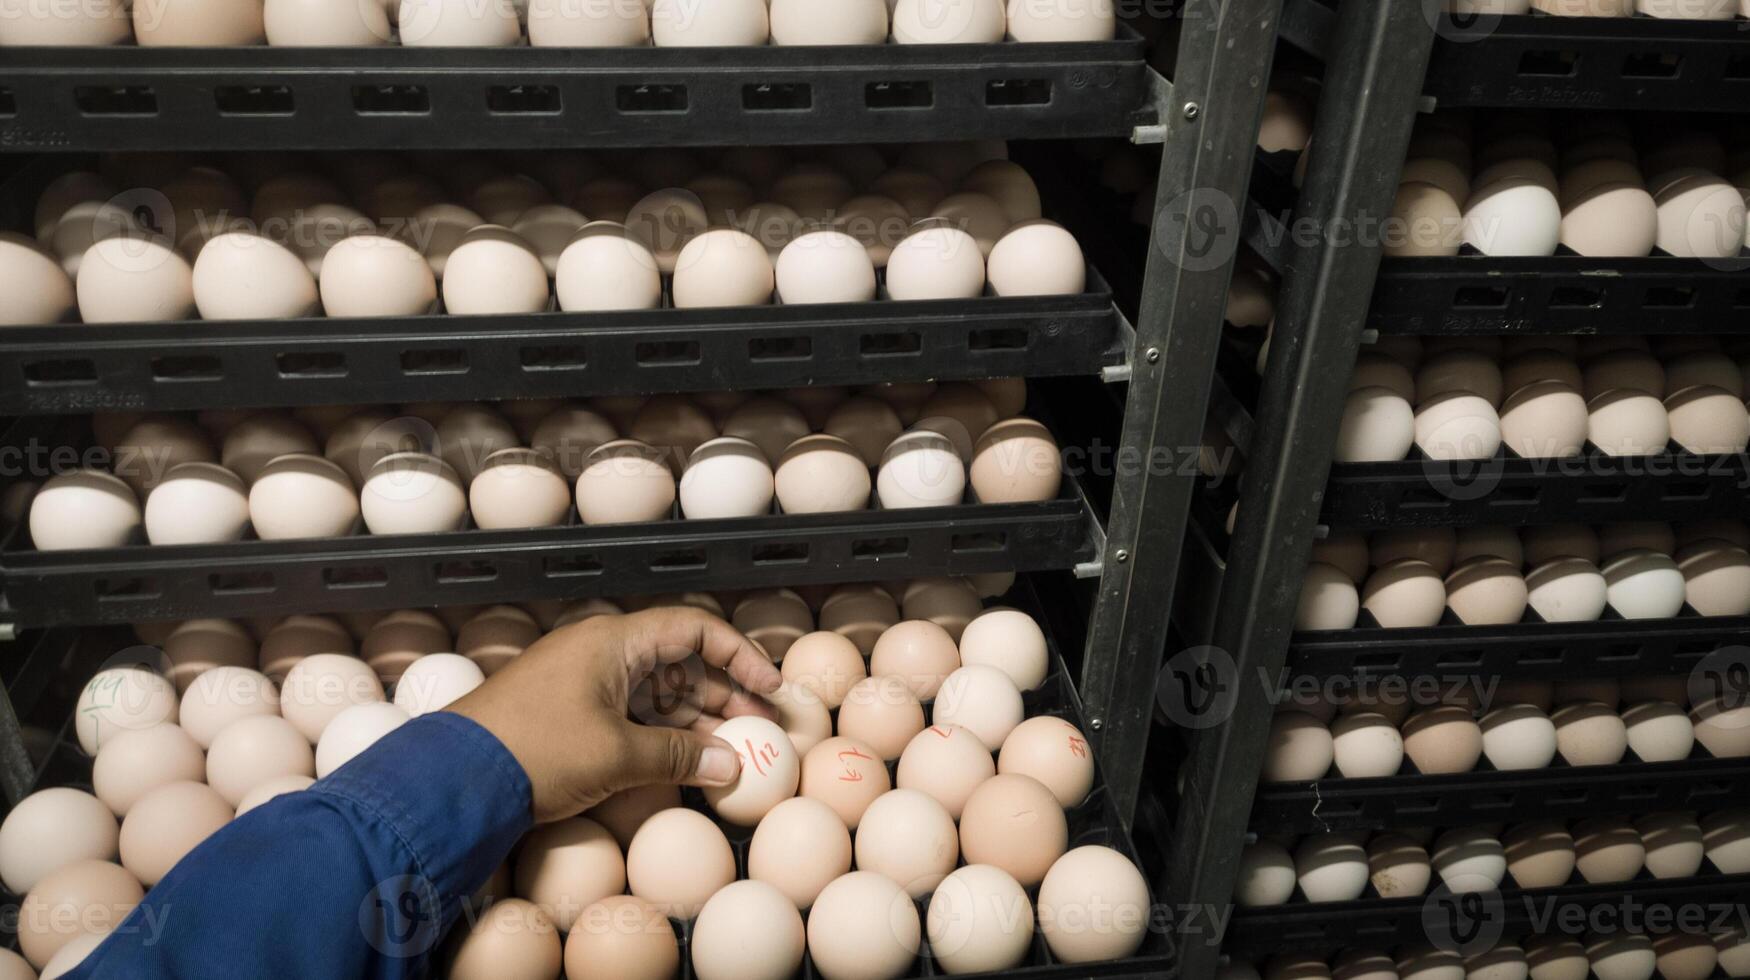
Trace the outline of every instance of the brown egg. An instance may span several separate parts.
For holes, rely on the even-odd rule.
[[[1469,710],[1453,706],[1442,706],[1417,712],[1403,726],[1405,753],[1423,774],[1444,774],[1469,772],[1475,769],[1482,756],[1483,746],[1481,730]]]
[[[293,615],[278,623],[263,637],[259,653],[259,669],[277,683],[282,683],[293,666],[309,656],[325,653],[353,654],[354,645],[351,635],[338,621],[326,616]]]
[[[520,439],[511,423],[489,406],[469,404],[457,406],[445,414],[436,427],[436,453],[457,472],[465,484],[470,484],[482,470],[488,457],[501,450],[520,446]]]
[[[634,837],[625,858],[629,891],[674,918],[694,918],[708,899],[736,877],[736,859],[722,831],[707,816],[685,807],[661,811],[647,820]]]
[[[170,2],[140,5],[133,10],[134,33],[141,47],[201,47],[258,45],[265,41],[264,9],[261,3],[228,3],[211,0],[174,0]]]
[[[564,524],[572,510],[571,485],[551,459],[535,449],[511,448],[496,451],[484,461],[468,488],[468,504],[477,526],[485,530],[549,527]]]
[[[782,662],[783,679],[815,694],[830,709],[837,709],[844,703],[851,688],[867,676],[863,656],[854,643],[839,634],[825,631],[815,631],[799,637],[787,649]]]
[[[775,663],[782,663],[792,644],[815,629],[813,613],[799,595],[787,588],[757,592],[745,597],[735,607],[732,623],[737,629],[760,646]]]
[[[211,788],[198,782],[174,782],[156,789],[134,804],[122,825],[119,840],[122,865],[147,887],[155,886],[182,858],[233,818],[233,807]]]
[[[834,590],[820,606],[819,627],[843,635],[857,645],[864,657],[870,656],[881,634],[900,621],[899,608],[892,596],[878,586],[864,585],[847,585]]]
[[[855,448],[843,439],[828,435],[810,435],[798,440],[786,449],[775,471],[775,494],[783,512],[793,514],[859,511],[867,507],[873,484],[868,466]]]
[[[801,411],[789,403],[773,397],[761,395],[745,402],[735,409],[725,418],[722,428],[722,435],[745,439],[757,445],[774,467],[783,459],[784,451],[797,440],[810,434],[810,428]]]
[[[172,468],[183,463],[209,463],[217,461],[211,442],[199,427],[185,419],[169,416],[148,416],[127,430],[114,446],[114,472],[138,493],[145,494],[160,484]]]
[[[679,493],[673,467],[664,451],[634,440],[620,440],[602,445],[590,454],[576,485],[576,502],[580,517],[588,525],[649,522],[668,518]]]
[[[874,800],[892,788],[886,767],[873,747],[851,738],[838,736],[821,741],[806,753],[802,762],[798,794],[818,800],[830,807],[851,831],[856,829],[865,811]]]
[[[871,656],[870,669],[874,676],[890,675],[900,677],[921,702],[934,698],[944,679],[961,665],[958,649],[950,632],[938,624],[925,620],[906,620],[887,630],[876,643]]]
[[[415,660],[428,654],[453,651],[452,637],[448,627],[432,613],[415,610],[400,610],[386,615],[370,628],[360,645],[359,654],[385,684],[393,684]]]
[[[145,897],[140,882],[124,868],[108,861],[84,860],[63,867],[39,879],[19,907],[17,925],[20,947],[25,956],[34,966],[41,968],[65,945],[83,934],[103,935],[118,926]]]
[[[532,903],[521,899],[505,899],[490,904],[459,945],[451,961],[447,975],[452,980],[556,980],[560,975],[563,954],[560,936],[551,919]]]
[[[878,466],[887,447],[905,431],[899,416],[890,405],[878,398],[860,395],[851,398],[837,406],[827,418],[824,430],[826,434],[843,439],[852,446],[870,468]]]
[[[670,980],[679,974],[680,960],[678,945],[672,926],[662,911],[644,900],[631,896],[613,896],[595,903],[583,910],[565,940],[564,963],[566,980]]]
[[[541,637],[540,627],[529,614],[513,606],[500,605],[491,607],[477,615],[461,627],[456,638],[456,652],[475,662],[489,678]]]
[[[972,485],[980,501],[986,503],[1038,502],[1055,498],[1062,480],[1062,462],[1058,446],[1048,430],[1042,425],[1029,419],[1014,418],[996,424],[980,437],[974,448],[970,472]]]
[[[902,617],[908,620],[926,620],[944,628],[957,644],[970,622],[984,612],[982,601],[968,581],[961,578],[930,578],[915,580],[906,586],[901,603]]]
[[[1572,876],[1576,863],[1574,839],[1563,824],[1557,821],[1540,821],[1511,827],[1503,836],[1501,841],[1506,855],[1508,872],[1521,889],[1540,889],[1557,887],[1566,884]]]
[[[606,828],[623,850],[629,846],[637,831],[649,817],[660,811],[682,805],[679,786],[654,784],[623,791],[615,794],[585,813],[587,817]]]
[[[1066,809],[1080,805],[1091,791],[1095,780],[1095,767],[1089,741],[1077,726],[1059,717],[1043,715],[1028,719],[1015,728],[1004,741],[998,757],[998,771],[1031,776],[1047,787]]]
[[[216,619],[196,619],[178,624],[165,639],[162,646],[170,667],[168,676],[180,693],[185,692],[199,675],[215,667],[228,666],[254,668],[258,662],[258,647],[253,637],[240,625],[230,620]]]
[[[562,931],[569,931],[585,907],[605,898],[621,894],[625,887],[625,863],[618,844],[606,828],[592,819],[577,817],[539,826],[524,838],[514,858],[514,886],[518,895],[534,903]]]
[[[885,761],[897,760],[914,737],[924,730],[925,719],[922,706],[902,679],[890,676],[864,678],[851,688],[839,706],[838,729],[840,734],[867,743]]]
[[[961,850],[968,864],[992,864],[1013,876],[1024,888],[1038,886],[1053,863],[1066,852],[1068,839],[1067,824],[1063,809],[1049,789],[1029,776],[1011,773],[996,775],[979,786],[968,800],[960,820]]]

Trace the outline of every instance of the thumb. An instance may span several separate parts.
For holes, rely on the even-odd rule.
[[[679,784],[695,786],[725,786],[735,782],[740,772],[740,760],[734,749],[724,740],[687,729],[653,727],[629,724],[627,728],[627,756],[620,772],[627,788],[653,784]]]

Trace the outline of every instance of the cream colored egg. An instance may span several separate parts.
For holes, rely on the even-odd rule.
[[[650,5],[644,0],[618,0],[581,6],[564,3],[560,0],[531,0],[526,14],[530,45],[538,47],[596,48],[607,47],[641,47],[651,43]]]
[[[1347,398],[1335,453],[1336,462],[1384,462],[1402,460],[1415,442],[1415,414],[1404,397],[1384,388],[1364,388],[1350,393]]]
[[[1668,415],[1657,397],[1638,391],[1615,389],[1598,395],[1589,402],[1588,438],[1590,442],[1606,455],[1621,456],[1641,456],[1658,454],[1664,451],[1671,437]]]
[[[479,473],[469,485],[468,503],[476,525],[485,530],[557,526],[564,523],[572,508],[571,491],[566,479],[549,458],[534,450],[512,448],[500,450],[487,457]]]
[[[1607,586],[1607,599],[1613,609],[1626,619],[1660,619],[1677,615],[1685,601],[1684,579],[1675,562],[1667,556],[1643,549],[1632,549],[1611,559],[1602,567]]]
[[[808,909],[828,884],[851,871],[853,853],[851,837],[840,817],[824,803],[808,797],[796,797],[780,802],[761,819],[748,847],[748,878],[766,882],[781,892],[799,909]]]
[[[1016,610],[998,608],[979,614],[966,625],[958,641],[962,664],[993,666],[1008,675],[1018,689],[1024,691],[1036,690],[1044,681],[1049,669],[1049,649],[1042,629],[1032,617]]]
[[[716,47],[761,46],[768,42],[769,24],[767,5],[759,0],[722,0],[709,4],[688,4],[680,0],[656,0],[652,5],[652,38],[657,47]]]
[[[739,230],[719,228],[704,231],[687,241],[674,260],[673,300],[677,308],[757,306],[771,303],[775,280],[772,260],[759,241]]]
[[[1420,772],[1427,774],[1463,773],[1474,770],[1483,753],[1484,747],[1481,729],[1468,709],[1447,705],[1419,711],[1405,722],[1403,729],[1405,753]]]
[[[122,865],[147,887],[155,886],[180,859],[232,819],[233,807],[213,789],[198,782],[185,781],[167,784],[154,790],[135,803],[122,825],[119,846]]]
[[[598,901],[622,893],[626,883],[625,863],[615,839],[602,825],[585,817],[575,817],[539,826],[523,839],[514,861],[514,886],[516,893],[534,903],[563,932],[574,928],[584,910]]]
[[[840,231],[822,230],[802,234],[784,247],[776,262],[776,282],[778,295],[786,305],[821,303],[863,302],[875,299],[876,283],[874,262],[862,242]]]
[[[1700,870],[1705,856],[1704,834],[1693,815],[1684,813],[1666,813],[1644,816],[1634,822],[1643,844],[1646,870],[1656,878],[1664,879],[1692,877]]]
[[[257,671],[239,666],[221,666],[209,670],[197,677],[184,693],[179,706],[179,724],[201,749],[210,748],[218,734],[233,723],[247,717],[278,715],[280,708],[279,691],[271,680]]]
[[[120,44],[129,40],[132,33],[129,6],[121,3],[99,2],[69,8],[22,5],[0,21],[0,47],[38,46],[77,47]]]
[[[1048,948],[1057,959],[1066,963],[1087,963],[1131,957],[1147,938],[1150,903],[1147,882],[1130,858],[1107,846],[1090,845],[1075,848],[1056,860],[1039,888],[1038,915]]]
[[[892,10],[893,40],[900,44],[959,44],[996,43],[1003,39],[1008,25],[1003,0],[898,0]]]
[[[1508,874],[1520,889],[1541,889],[1558,887],[1567,883],[1574,873],[1576,861],[1574,838],[1560,821],[1536,821],[1509,828],[1502,836]]]
[[[334,653],[317,653],[298,661],[287,674],[281,692],[281,714],[310,744],[316,744],[324,730],[340,712],[355,705],[385,701],[384,691],[373,670],[363,661],[353,656]]]
[[[204,781],[205,763],[202,747],[181,728],[172,723],[161,723],[148,728],[125,730],[107,740],[99,751],[92,770],[93,791],[119,817],[125,817],[130,807],[154,788],[176,781]]]
[[[365,751],[382,738],[409,720],[409,713],[394,704],[378,702],[351,706],[339,713],[323,731],[316,748],[315,761],[315,774],[319,779],[328,776]]]
[[[795,795],[800,781],[801,759],[785,733],[776,723],[756,716],[743,716],[725,721],[712,733],[734,747],[741,761],[741,773],[736,783],[728,787],[707,787],[704,798],[724,820],[743,826],[754,826],[778,803]]]
[[[1689,545],[1676,551],[1674,558],[1685,579],[1686,603],[1704,616],[1741,616],[1750,614],[1750,553],[1739,547],[1716,539]]]
[[[1286,904],[1292,896],[1297,883],[1293,858],[1280,844],[1267,840],[1259,840],[1245,845],[1240,857],[1235,896],[1235,903],[1243,908],[1256,908]]]
[[[436,281],[428,263],[418,251],[393,238],[376,235],[355,235],[335,243],[324,256],[319,283],[323,306],[327,315],[335,317],[412,316],[429,312],[436,300]]]
[[[666,980],[680,974],[680,955],[674,929],[661,910],[631,895],[605,898],[583,910],[564,942],[565,974],[569,980]],[[641,5],[642,0],[628,0]]]
[[[1295,851],[1294,858],[1297,880],[1309,903],[1350,901],[1360,897],[1368,882],[1369,872],[1365,850],[1349,836],[1335,834],[1316,834],[1305,837]]]
[[[1501,442],[1501,423],[1496,411],[1485,398],[1473,394],[1451,392],[1434,397],[1419,406],[1415,414],[1415,444],[1431,458],[1437,460],[1463,460],[1486,459],[1494,455]]]
[[[1086,280],[1086,261],[1079,245],[1069,232],[1056,223],[1034,218],[1014,225],[998,239],[989,254],[988,277],[992,292],[999,296],[1073,295],[1082,293]]]
[[[1484,828],[1465,828],[1446,832],[1435,840],[1430,852],[1432,865],[1446,887],[1454,894],[1489,891],[1499,887],[1507,872],[1507,860],[1501,842]]]
[[[935,723],[961,726],[976,735],[989,751],[996,752],[1022,719],[1024,712],[1020,693],[1006,674],[993,666],[969,665],[955,670],[944,679],[935,695],[932,718]]]
[[[521,37],[521,23],[516,5],[510,0],[488,0],[482,3],[471,0],[400,0],[396,20],[402,45],[410,47],[505,47],[517,45]]]
[[[1407,559],[1393,562],[1374,571],[1362,589],[1362,607],[1368,610],[1383,627],[1428,627],[1439,622],[1446,603],[1445,589],[1440,577],[1431,565],[1420,560]]]
[[[1738,255],[1745,245],[1746,210],[1744,198],[1736,188],[1713,173],[1698,169],[1677,171],[1655,195],[1658,207],[1658,248],[1677,257],[1698,258],[1720,258]]]
[[[1389,257],[1453,256],[1457,254],[1463,241],[1464,225],[1459,203],[1452,191],[1433,184],[1406,179],[1399,187],[1394,201],[1391,222],[1382,252]],[[1468,180],[1464,188],[1468,193]]]
[[[262,470],[249,491],[249,514],[256,533],[263,541],[344,536],[350,534],[360,514],[359,501],[350,481],[340,467],[320,457],[300,454],[276,457]]]
[[[1583,557],[1558,558],[1537,566],[1527,575],[1528,603],[1546,622],[1578,622],[1597,620],[1608,600],[1608,583],[1597,567]]]
[[[959,855],[959,840],[954,821],[938,801],[918,790],[894,789],[876,798],[866,809],[858,826],[855,842],[856,864],[860,871],[875,872],[898,884],[913,900],[929,895],[955,866]]]
[[[935,725],[914,736],[900,757],[896,780],[901,788],[916,789],[927,794],[942,804],[952,818],[958,820],[964,809],[966,801],[981,783],[996,774],[995,764],[979,739],[968,730],[954,725]]]
[[[319,47],[340,46],[351,47],[387,44],[393,35],[388,12],[382,0],[265,0],[263,8],[264,32],[269,46]]]
[[[1360,594],[1354,581],[1348,573],[1319,562],[1309,564],[1299,597],[1295,618],[1295,629],[1300,630],[1321,630],[1348,629],[1354,627],[1360,608]]]
[[[1499,418],[1501,438],[1508,448],[1521,457],[1531,459],[1565,458],[1579,455],[1588,437],[1589,412],[1585,401],[1577,391],[1563,382],[1542,381],[1529,384],[1517,390],[1505,403]]]
[[[1426,892],[1432,876],[1430,859],[1425,849],[1415,841],[1401,834],[1387,832],[1377,835],[1367,846],[1369,881],[1383,899],[1418,897]]]
[[[136,5],[133,9],[134,34],[141,47],[202,47],[259,45],[265,40],[262,4],[216,2],[212,0],[167,0],[167,2]]]
[[[547,273],[541,259],[528,242],[505,227],[484,224],[470,231],[448,256],[443,270],[442,293],[447,313],[464,315],[533,313],[543,311],[549,302]]]
[[[1528,602],[1528,587],[1517,566],[1503,559],[1479,558],[1466,563],[1453,571],[1446,579],[1447,603],[1457,617],[1469,625],[1502,625],[1516,623],[1523,618]]]
[[[25,960],[42,969],[45,976],[58,976],[82,960],[106,934],[118,927],[144,898],[140,882],[129,872],[109,861],[80,861],[46,875],[16,909],[18,944]],[[37,975],[25,966],[24,975],[35,979]]]
[[[7,290],[5,296],[0,298],[0,325],[27,325],[59,322],[74,309],[76,300],[74,283],[52,253],[28,237],[10,232],[0,231],[0,270],[9,282],[27,285]]]
[[[774,0],[770,6],[770,31],[772,44],[781,45],[878,45],[885,42],[888,32],[888,5],[881,0],[856,0],[850,3],[827,6],[807,0]]]
[[[1404,743],[1399,731],[1385,716],[1371,712],[1355,712],[1342,715],[1332,726],[1334,762],[1338,772],[1343,778],[1375,778],[1397,775],[1404,758]]]
[[[139,235],[120,235],[94,243],[81,260],[76,285],[80,318],[87,323],[175,321],[189,318],[194,309],[192,269],[168,239]]]
[[[502,898],[492,903],[469,924],[455,948],[449,963],[447,976],[453,980],[508,980],[512,978],[545,978],[558,976],[563,956],[561,940],[554,922],[536,904],[517,898]]]
[[[443,709],[485,682],[485,674],[479,666],[467,658],[457,654],[440,652],[427,654],[413,661],[395,682],[393,703],[411,718]]]
[[[1694,726],[1685,712],[1677,705],[1661,701],[1636,703],[1623,712],[1622,719],[1625,724],[1628,744],[1638,758],[1645,762],[1673,762],[1688,758],[1696,741]]]
[[[1577,702],[1564,705],[1551,717],[1556,729],[1558,750],[1564,760],[1571,766],[1613,765],[1621,761],[1629,746],[1627,727],[1612,707],[1595,702]]]
[[[1324,777],[1334,763],[1334,742],[1330,730],[1316,717],[1297,711],[1277,712],[1271,723],[1261,781],[1268,783],[1314,781]]]
[[[1750,414],[1741,398],[1724,389],[1708,386],[1699,386],[1676,392],[1665,400],[1671,438],[1690,453],[1702,455],[1740,454],[1750,445]]]
[[[591,453],[576,486],[577,507],[584,523],[593,525],[652,521],[667,518],[677,498],[677,485],[661,451],[646,444],[630,440],[618,440],[603,445]]]
[[[973,236],[957,228],[940,223],[921,223],[894,248],[887,264],[887,293],[893,300],[914,300],[969,298],[978,297],[983,291],[986,273],[984,256]],[[937,0],[919,0],[928,3]]]
[[[1658,209],[1652,196],[1639,183],[1615,182],[1601,184],[1564,201],[1561,225],[1561,244],[1584,256],[1603,257],[1636,257],[1651,254],[1658,237]]]
[[[370,469],[360,496],[361,513],[367,530],[373,534],[424,534],[458,530],[462,526],[468,511],[467,496],[454,469],[436,457],[421,453],[396,453],[382,458]]]
[[[736,878],[735,856],[721,830],[706,816],[693,810],[677,807],[653,814],[638,830],[626,852],[626,868],[629,892],[677,918],[694,918],[708,899]]]
[[[201,249],[193,265],[191,282],[195,304],[203,320],[301,318],[313,312],[319,299],[316,282],[303,261],[289,249],[266,238],[244,232],[227,232],[210,239]]]
[[[1502,771],[1546,768],[1557,754],[1557,741],[1554,723],[1544,712],[1530,705],[1511,704],[1491,711],[1481,719],[1484,753],[1495,768]]]
[[[1031,0],[1009,0],[1007,15],[1008,36],[1017,42],[1077,42],[1110,41],[1114,36],[1116,25],[1116,12],[1113,0],[1092,0],[1084,5],[1070,0],[1052,0],[1042,3]]]

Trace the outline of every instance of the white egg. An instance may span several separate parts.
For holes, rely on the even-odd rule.
[[[555,268],[555,286],[560,309],[570,311],[649,309],[659,307],[662,297],[661,273],[655,257],[648,248],[630,235],[624,225],[606,221],[594,221],[580,229],[561,253]]]
[[[195,307],[192,269],[168,239],[141,235],[121,235],[95,243],[86,252],[80,263],[76,285],[81,320],[90,323],[177,321],[189,318]]]
[[[976,241],[964,231],[941,223],[922,224],[894,248],[887,263],[887,293],[897,301],[933,299],[972,298],[981,295],[985,282],[985,261]]]
[[[355,235],[334,243],[324,257],[318,284],[325,313],[332,317],[410,316],[427,313],[433,308],[437,294],[436,281],[430,265],[418,251],[396,239],[377,235]]]
[[[1660,619],[1675,616],[1681,611],[1685,601],[1685,586],[1682,573],[1670,557],[1643,549],[1633,549],[1609,560],[1602,569],[1607,585],[1607,599],[1613,609],[1626,619]]]
[[[422,453],[394,453],[379,460],[372,466],[360,495],[360,510],[367,529],[371,534],[421,534],[458,530],[467,515],[467,499],[460,480],[454,469],[437,457]]]
[[[737,229],[710,229],[691,238],[680,250],[674,261],[673,299],[676,308],[760,306],[771,302],[775,281],[773,264],[767,249],[755,238]]]
[[[889,3],[884,0],[855,0],[827,5],[814,0],[772,0],[770,7],[770,31],[772,43],[779,45],[878,45],[884,43],[888,34]]]
[[[965,461],[951,440],[933,431],[918,429],[899,437],[885,452],[876,482],[877,498],[884,509],[946,506],[960,503],[964,495],[967,477]]]
[[[1360,897],[1368,883],[1369,871],[1365,849],[1350,836],[1337,834],[1314,834],[1304,839],[1295,851],[1294,860],[1298,882],[1309,903],[1352,901]]]
[[[1464,241],[1490,256],[1545,256],[1554,254],[1560,238],[1561,210],[1554,194],[1536,182],[1525,178],[1509,178],[1475,192],[1464,210]]]
[[[261,236],[243,232],[227,232],[210,239],[201,249],[192,269],[192,286],[195,304],[203,320],[301,318],[313,312],[319,299],[316,283],[304,261],[284,246]]]
[[[1347,396],[1334,457],[1337,462],[1390,462],[1405,459],[1415,442],[1416,416],[1408,401],[1400,395],[1385,388],[1370,388],[1353,391]]]
[[[779,298],[787,305],[859,302],[874,300],[876,293],[875,266],[869,252],[859,240],[839,231],[823,230],[802,234],[784,247],[776,262],[776,285]]]
[[[683,515],[690,519],[749,517],[767,514],[774,498],[774,475],[765,455],[757,446],[745,439],[726,437],[708,441],[691,454],[679,484],[679,498]]]
[[[470,483],[468,493],[469,505],[476,525],[483,529],[513,529],[556,526],[564,523],[572,509],[571,486],[549,458],[533,450],[518,448],[497,450],[486,458],[479,473]]]
[[[1481,719],[1484,753],[1495,768],[1502,771],[1546,768],[1557,754],[1557,738],[1554,724],[1544,712],[1530,705],[1511,704],[1489,712]]]
[[[1483,828],[1468,828],[1448,831],[1436,839],[1431,850],[1432,865],[1450,891],[1456,894],[1488,891],[1499,887],[1506,875],[1507,865],[1505,852],[1500,840]]]
[[[149,670],[131,667],[117,667],[99,671],[81,689],[75,710],[74,725],[80,747],[89,755],[96,755],[106,741],[120,732],[144,729],[163,723],[175,723],[178,719],[179,698],[168,680]]]
[[[360,514],[359,500],[350,480],[339,466],[316,455],[293,454],[277,457],[262,470],[249,491],[249,513],[257,536],[264,540],[279,540],[344,536],[350,534]]]
[[[990,44],[1003,40],[1006,31],[1007,21],[1003,0],[898,0],[892,10],[893,41],[900,44]]]
[[[142,512],[132,488],[120,478],[98,470],[78,470],[53,476],[37,491],[30,504],[29,525],[31,541],[37,550],[46,551],[119,547],[128,543],[142,523]]]
[[[532,313],[544,311],[549,303],[548,281],[545,266],[530,244],[507,228],[494,225],[484,225],[471,230],[449,255],[443,271],[442,293],[447,313],[462,315]]]
[[[988,258],[988,277],[992,291],[999,296],[1072,295],[1082,293],[1086,282],[1086,261],[1079,245],[1069,232],[1053,222],[1037,219],[1014,225],[994,245]]]
[[[380,702],[353,705],[338,713],[323,730],[316,747],[315,770],[317,778],[323,778],[340,768],[388,734],[409,720],[409,712],[394,704]]]
[[[504,47],[517,45],[521,37],[521,24],[516,3],[508,0],[401,0],[396,20],[402,45],[410,47]]]
[[[235,474],[216,463],[180,463],[165,473],[164,478],[148,495],[144,512],[144,524],[148,542],[161,545],[215,543],[240,540],[249,522],[248,498],[243,481]]]
[[[485,674],[474,661],[454,653],[438,652],[416,658],[395,682],[393,704],[412,718],[444,709],[485,682]]]
[[[652,5],[652,37],[657,47],[708,47],[763,46],[768,39],[769,29],[768,11],[765,0],[715,0],[711,3],[692,3],[685,0],[656,0]]]
[[[787,734],[774,722],[755,716],[742,716],[725,721],[712,731],[715,736],[730,744],[740,757],[741,769],[737,782],[727,787],[711,787],[703,791],[707,802],[723,819],[742,826],[756,826],[761,818],[776,805],[796,794],[800,778],[800,758]]]

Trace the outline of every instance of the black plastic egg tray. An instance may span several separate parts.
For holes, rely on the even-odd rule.
[[[1366,325],[1385,334],[1455,335],[1741,334],[1750,328],[1750,256],[1707,261],[1663,256],[1636,258],[1585,258],[1570,254],[1546,257],[1498,258],[1470,255],[1445,258],[1403,258],[1382,260]]]
[[[293,149],[633,147],[1022,138],[1128,137],[1137,123],[1152,123],[1144,39],[1125,26],[1113,41],[1093,42],[807,47],[558,49],[554,48],[15,48],[6,50],[0,84],[0,148],[23,151]]]
[[[1720,810],[1750,800],[1750,759],[1715,759],[1698,750],[1694,759],[1665,763],[1626,762],[1618,765],[1575,767],[1558,761],[1549,768],[1519,771],[1482,771],[1451,775],[1424,775],[1411,771],[1385,778],[1338,779],[1261,785],[1255,795],[1250,825],[1255,832],[1300,834],[1421,827],[1449,827],[1548,819],[1573,820],[1594,816]]]
[[[77,697],[77,679],[85,677],[113,652],[137,642],[125,628],[97,628],[78,631],[67,629],[46,633],[25,662],[9,669],[9,692],[27,722],[38,716],[68,717],[50,753],[32,777],[31,784],[89,786],[90,762],[70,737],[70,706]],[[1000,975],[1052,980],[1107,978],[1164,980],[1174,974],[1173,940],[1169,931],[1151,918],[1151,928],[1137,955],[1119,962],[1068,965],[1055,960],[1037,930],[1025,964]],[[1069,847],[1100,844],[1120,851],[1140,869],[1147,869],[1113,805],[1096,759],[1096,783],[1087,800],[1068,811]],[[1088,723],[1049,620],[1040,617],[1050,648],[1052,670],[1039,689],[1023,694],[1026,717],[1050,715],[1064,718],[1087,733]],[[683,802],[715,820],[729,839],[736,858],[738,877],[745,877],[751,830],[720,822],[696,789],[683,790]],[[682,980],[694,979],[688,951],[692,922],[674,922],[682,951]],[[1029,583],[1022,583],[1007,600],[1039,617],[1038,599]],[[925,946],[908,977],[931,977],[945,975],[930,957]],[[807,959],[799,976],[806,980],[820,977]],[[926,920],[928,897],[917,902],[920,924]],[[897,764],[888,763],[890,780]]]
[[[1290,642],[1286,668],[1297,678],[1503,678],[1565,680],[1582,677],[1640,677],[1689,674],[1717,649],[1743,645],[1750,632],[1750,617],[1702,617],[1685,606],[1684,614],[1668,619],[1626,621],[1607,609],[1607,618],[1589,622],[1563,623],[1529,621],[1508,625],[1464,625],[1448,611],[1443,622],[1428,628],[1385,628],[1373,625],[1370,614],[1362,610],[1363,625],[1347,630],[1295,632]]]
[[[1632,513],[1636,520],[1677,521],[1738,517],[1750,512],[1750,455],[1694,456],[1673,445],[1660,455],[1616,458],[1595,451],[1570,459],[1531,460],[1509,455],[1504,449],[1488,460],[1442,461],[1419,458],[1395,462],[1335,464],[1331,469],[1321,511],[1321,523],[1346,530],[1484,525],[1523,525],[1578,522],[1613,523]]]
[[[1495,892],[1384,900],[1375,898],[1346,902],[1309,903],[1302,901],[1275,907],[1235,910],[1223,950],[1234,957],[1254,959],[1278,952],[1332,951],[1343,948],[1391,949],[1406,946],[1426,946],[1432,941],[1431,929],[1446,928],[1462,942],[1466,936],[1497,928],[1509,938],[1549,928],[1549,923],[1600,921],[1592,916],[1631,913],[1644,922],[1693,920],[1698,915],[1707,917],[1701,929],[1722,932],[1739,925],[1743,905],[1750,900],[1750,874],[1731,875],[1707,874],[1685,879],[1656,879],[1644,873],[1634,881],[1601,885],[1571,884],[1553,889],[1523,890],[1508,888]]]

